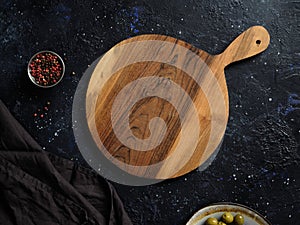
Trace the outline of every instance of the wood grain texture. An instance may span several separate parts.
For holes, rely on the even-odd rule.
[[[134,175],[150,178],[163,179],[180,176],[193,170],[205,162],[212,154],[221,141],[225,132],[229,111],[228,93],[224,72],[224,68],[231,63],[258,54],[266,49],[270,40],[269,33],[262,27],[256,26],[250,28],[235,39],[223,53],[215,56],[209,54],[183,41],[171,37],[159,35],[142,35],[122,41],[105,54],[97,66],[92,75],[87,92],[86,101],[86,108],[88,124],[92,135],[96,143],[105,156],[120,168]],[[178,85],[189,97],[192,101],[187,101],[175,91]],[[131,99],[137,98],[142,92],[142,97],[137,100],[131,108],[126,108]],[[119,139],[115,133],[119,133],[129,144],[134,143],[129,146]],[[141,84],[132,82],[138,80],[147,81]],[[140,150],[145,147],[143,143],[147,143],[147,150]],[[125,128],[127,116],[129,129]],[[117,99],[125,99],[116,105]],[[191,114],[196,114],[196,121]],[[127,91],[128,84],[132,86]],[[160,121],[164,120],[164,126]],[[159,140],[159,144],[154,144]]]

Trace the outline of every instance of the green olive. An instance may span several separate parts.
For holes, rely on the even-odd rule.
[[[228,224],[233,222],[234,219],[232,214],[229,212],[225,212],[222,216],[222,220],[223,222]]]
[[[244,223],[244,218],[241,214],[237,214],[234,218],[234,221],[236,225],[243,225]]]
[[[207,225],[218,225],[218,220],[216,219],[217,218],[211,217],[207,219],[205,223]]]
[[[220,222],[219,220],[218,225],[225,225],[227,224],[221,221]]]

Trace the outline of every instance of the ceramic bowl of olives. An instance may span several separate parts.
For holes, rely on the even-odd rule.
[[[232,203],[218,203],[206,207],[201,209],[193,215],[186,225],[272,225],[264,217],[254,210],[246,206],[240,204]]]

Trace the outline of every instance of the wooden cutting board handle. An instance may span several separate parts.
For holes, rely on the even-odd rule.
[[[220,54],[215,56],[218,61],[222,62],[223,66],[225,67],[230,64],[237,61],[245,59],[260,53],[267,49],[268,46],[270,42],[270,36],[268,32],[264,27],[260,26],[253,26],[241,34],[228,46],[224,52]]]

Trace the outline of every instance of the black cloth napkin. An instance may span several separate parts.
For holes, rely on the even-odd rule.
[[[79,166],[72,161],[64,159],[42,150],[38,143],[33,139],[11,114],[0,99],[0,224],[7,225],[50,225],[54,224],[67,225],[79,224],[84,225],[90,224],[94,225],[98,224],[119,225],[133,225],[124,209],[123,205],[113,186],[91,169]]]

